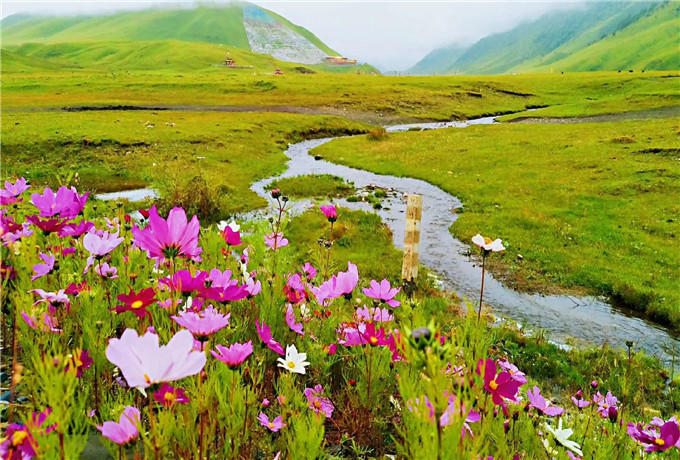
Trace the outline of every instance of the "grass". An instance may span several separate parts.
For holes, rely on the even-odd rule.
[[[265,202],[249,189],[250,184],[259,179],[282,172],[286,159],[283,152],[288,143],[308,138],[366,132],[369,126],[338,118],[288,114],[255,114],[172,112],[168,111],[150,112],[115,111],[111,112],[46,113],[18,113],[6,118],[2,131],[3,177],[22,175],[36,184],[55,185],[72,174],[79,188],[100,192],[137,188],[148,185],[162,191],[171,188],[182,188],[196,176],[202,176],[218,193],[222,201],[221,211],[226,214],[262,207]]]
[[[455,236],[467,243],[475,233],[501,238],[509,244],[501,261],[495,268],[496,273],[510,272],[510,280],[516,287],[533,290],[555,285],[570,289],[583,288],[613,297],[618,303],[647,313],[661,322],[680,326],[680,293],[676,287],[680,275],[680,222],[677,217],[680,210],[676,197],[680,195],[680,153],[678,140],[680,119],[656,121],[632,121],[613,123],[553,125],[494,125],[414,133],[390,134],[387,140],[377,143],[361,137],[333,141],[313,150],[328,160],[384,174],[415,177],[429,181],[461,199],[464,205],[463,212],[451,229]]]
[[[273,182],[266,189],[271,190],[278,188],[282,194],[294,198],[307,198],[326,199],[347,197],[354,194],[356,190],[353,184],[347,182],[340,177],[327,174],[316,175],[293,177],[281,179]]]

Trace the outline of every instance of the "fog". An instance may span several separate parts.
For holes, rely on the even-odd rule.
[[[583,7],[584,2],[579,0],[554,2],[499,1],[493,2],[377,2],[317,1],[312,2],[256,1],[251,2],[280,14],[293,22],[310,30],[329,46],[345,56],[373,64],[383,71],[394,70],[399,71],[409,68],[434,48],[454,43],[462,45],[468,45],[488,35],[510,29],[522,22],[533,20],[550,11]],[[124,10],[137,10],[155,7],[194,7],[197,3],[178,3],[174,1],[114,2],[91,0],[85,2],[69,1],[34,2],[26,1],[1,1],[2,17],[17,13],[70,15],[83,14],[102,14]]]

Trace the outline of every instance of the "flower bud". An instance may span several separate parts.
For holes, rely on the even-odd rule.
[[[281,193],[279,189],[277,188],[276,188],[272,190],[271,193],[272,198],[277,199],[281,196]]]

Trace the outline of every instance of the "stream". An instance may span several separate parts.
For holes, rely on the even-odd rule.
[[[277,179],[314,174],[331,174],[352,182],[357,188],[376,187],[394,191],[382,203],[383,209],[373,210],[369,203],[334,200],[342,207],[376,212],[391,229],[395,246],[403,250],[406,205],[404,194],[420,194],[423,198],[420,249],[420,262],[438,275],[444,289],[451,290],[474,305],[478,302],[482,268],[469,255],[469,246],[454,238],[448,230],[458,216],[453,210],[462,206],[459,200],[441,189],[422,180],[375,174],[322,160],[315,160],[311,150],[336,138],[327,138],[291,144],[285,153],[289,157],[286,173],[259,181],[250,186],[252,190],[264,198],[270,198],[264,187]],[[516,322],[526,329],[542,329],[548,332],[550,339],[561,345],[600,345],[605,344],[626,349],[625,341],[631,340],[635,342],[634,348],[643,350],[670,365],[673,351],[680,348],[680,340],[666,329],[632,312],[616,308],[601,297],[529,294],[509,289],[487,272],[485,279],[484,299],[495,316]],[[387,132],[401,132],[419,128],[426,129],[461,128],[472,125],[496,123],[496,117],[488,117],[464,122],[427,123],[387,126]],[[314,205],[311,200],[296,201],[294,208],[301,211]]]

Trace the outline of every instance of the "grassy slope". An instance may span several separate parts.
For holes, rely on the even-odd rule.
[[[56,173],[63,178],[76,171],[80,178],[80,188],[103,191],[140,187],[148,183],[163,190],[166,185],[184,185],[199,173],[226,198],[222,210],[227,213],[256,208],[265,203],[248,188],[254,181],[281,172],[286,159],[282,152],[288,143],[312,135],[330,135],[365,129],[363,125],[338,118],[283,114],[258,114],[147,112],[82,112],[78,113],[32,113],[11,115],[11,123],[2,124],[3,177],[22,175],[37,183],[56,184]],[[156,126],[147,127],[147,121]]]
[[[168,10],[158,9],[144,11],[124,12],[103,16],[82,16],[71,18],[45,17],[31,17],[3,29],[2,36],[4,46],[29,42],[43,42],[56,43],[86,41],[135,40],[145,41],[171,39],[186,41],[215,43],[238,47],[246,50],[250,49],[242,22],[242,5],[228,5],[217,8],[204,6],[191,9]]]
[[[266,190],[271,190],[278,188],[282,194],[294,198],[304,198],[327,199],[346,197],[354,194],[356,191],[355,187],[350,183],[345,182],[343,178],[327,174],[315,175],[284,178],[273,182],[267,186]]]
[[[586,71],[606,69],[633,69],[637,70],[664,69],[680,69],[680,20],[678,3],[671,3],[666,4],[622,30],[609,34],[603,39],[586,47],[581,42],[588,37],[579,37],[542,59],[523,63],[515,71],[549,71],[552,66],[557,71]]]
[[[419,61],[413,66],[407,70],[407,73],[413,75],[422,75],[445,74],[455,70],[453,67],[456,60],[462,56],[467,51],[468,47],[463,47],[455,45],[451,45],[446,47],[436,49],[427,54],[424,58]]]
[[[452,227],[453,234],[467,242],[478,232],[503,239],[510,244],[499,266],[510,269],[516,283],[529,288],[555,283],[567,287],[583,286],[615,297],[674,325],[680,325],[680,296],[676,287],[680,274],[680,235],[679,206],[676,197],[680,195],[680,155],[678,137],[680,119],[673,120],[569,125],[497,125],[415,133],[390,134],[387,141],[372,142],[363,137],[334,141],[314,150],[329,160],[382,173],[425,179],[461,198],[466,210]],[[660,153],[641,153],[647,149],[662,149]],[[516,262],[518,252],[524,256],[524,262]]]
[[[56,71],[63,70],[65,66],[63,64],[31,56],[24,55],[5,49],[0,49],[0,60],[2,63],[2,73],[9,72],[26,73],[44,71]]]

